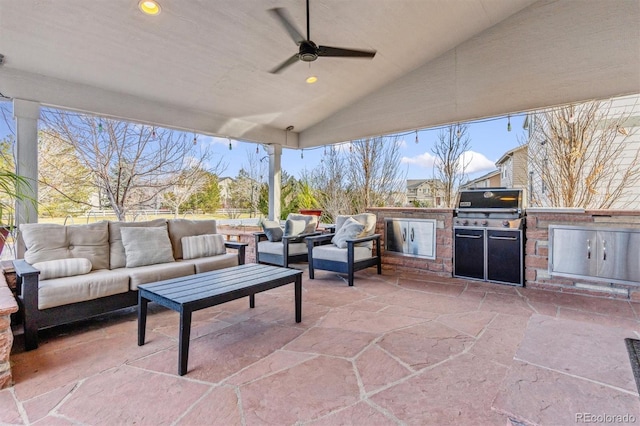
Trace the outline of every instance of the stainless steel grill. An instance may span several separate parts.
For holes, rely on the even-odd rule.
[[[513,285],[523,286],[523,232],[525,221],[522,208],[522,191],[517,189],[487,188],[486,189],[462,191],[459,193],[453,228],[454,234],[454,276]]]

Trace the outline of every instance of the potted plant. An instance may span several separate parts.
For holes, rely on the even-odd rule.
[[[20,176],[15,173],[8,170],[0,170],[0,254],[1,254],[6,242],[10,238],[15,238],[15,205],[16,201],[33,201],[28,195],[30,192],[30,184],[24,177]]]

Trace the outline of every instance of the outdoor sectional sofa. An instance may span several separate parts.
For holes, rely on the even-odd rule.
[[[223,236],[216,233],[216,220],[157,219],[144,222],[124,222],[104,221],[85,225],[23,224],[19,230],[27,250],[23,259],[14,261],[18,284],[18,297],[23,311],[25,350],[38,348],[38,330],[75,321],[137,304],[137,285],[244,264],[246,243],[225,241]],[[238,253],[226,253],[226,248],[236,249]]]

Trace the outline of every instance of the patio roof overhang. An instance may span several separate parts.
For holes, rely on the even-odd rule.
[[[135,0],[102,2],[37,0],[0,0],[0,53],[6,57],[0,68],[0,92],[8,97],[156,125],[292,148],[305,148],[365,137],[456,122],[571,102],[640,92],[640,2],[634,0],[605,1],[601,0],[470,0],[466,1],[404,0],[311,0],[311,39],[319,44],[377,50],[374,60],[322,58],[310,64],[296,63],[278,75],[267,72],[294,53],[297,47],[267,9],[284,6],[304,33],[306,8],[301,0],[226,0],[189,2],[161,0],[162,14],[152,17],[142,15]],[[319,82],[309,86],[304,79],[311,73],[319,77]],[[294,126],[289,134],[283,129]]]

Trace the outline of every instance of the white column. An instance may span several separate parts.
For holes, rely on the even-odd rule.
[[[281,199],[281,164],[282,146],[278,145],[268,145],[267,150],[269,157],[269,220],[279,220],[281,212],[280,197]]]
[[[40,104],[36,102],[17,99],[13,100],[13,114],[16,126],[16,173],[29,181],[30,187],[25,189],[27,197],[30,201],[16,201],[16,226],[22,223],[36,223],[38,219],[37,201],[38,197],[38,187],[37,183],[38,171],[38,121],[40,113]],[[17,248],[16,257],[21,258],[25,252],[20,239]]]

